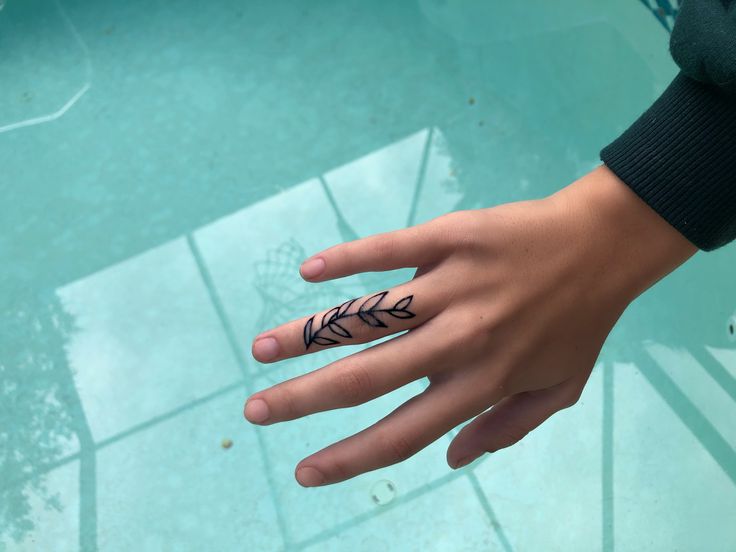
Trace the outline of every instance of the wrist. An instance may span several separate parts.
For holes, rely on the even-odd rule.
[[[578,232],[584,258],[589,259],[593,270],[595,287],[603,286],[603,292],[626,305],[697,252],[697,248],[638,196],[606,166],[603,165],[549,197],[565,211],[565,216],[577,221],[580,225]]]

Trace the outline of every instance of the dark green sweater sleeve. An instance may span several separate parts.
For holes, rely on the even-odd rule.
[[[710,251],[736,239],[736,0],[683,0],[670,39],[670,52],[682,71],[648,110],[623,134],[600,152],[602,161],[640,197],[699,249]]]

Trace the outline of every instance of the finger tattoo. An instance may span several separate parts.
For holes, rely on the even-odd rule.
[[[396,302],[393,307],[381,308],[381,302],[389,291],[384,291],[367,298],[357,309],[352,308],[358,299],[351,299],[328,311],[323,315],[318,328],[315,319],[317,315],[313,316],[306,322],[303,333],[305,348],[308,349],[313,342],[319,345],[329,345],[342,343],[339,338],[352,338],[352,334],[344,325],[345,320],[351,317],[356,317],[369,326],[379,328],[384,328],[388,327],[384,317],[386,315],[396,318],[403,319],[413,318],[416,314],[408,309],[413,299],[413,295],[409,295]]]

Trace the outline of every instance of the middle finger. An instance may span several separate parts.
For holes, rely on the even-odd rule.
[[[329,347],[364,343],[421,325],[441,310],[444,294],[422,276],[388,290],[350,300],[314,315],[291,321],[257,336],[252,345],[252,353],[255,359],[261,362],[273,362],[318,351]]]

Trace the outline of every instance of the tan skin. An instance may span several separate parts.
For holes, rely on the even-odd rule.
[[[321,282],[362,272],[417,267],[414,279],[388,290],[386,305],[411,295],[412,318],[386,320],[388,328],[371,327],[356,316],[345,322],[352,337],[334,345],[312,344],[305,350],[304,326],[313,313],[262,333],[253,341],[252,356],[262,362],[274,362],[336,346],[368,342],[397,332],[402,335],[251,395],[245,406],[247,420],[264,425],[291,420],[317,412],[361,404],[425,376],[430,386],[373,425],[300,461],[294,475],[302,486],[330,485],[408,458],[460,424],[473,419],[453,440],[446,455],[449,466],[459,468],[483,454],[514,444],[556,412],[574,404],[582,392],[607,335],[631,301],[698,251],[603,165],[548,198],[451,213],[416,226],[336,245],[311,257],[301,267],[301,275],[310,282]]]

